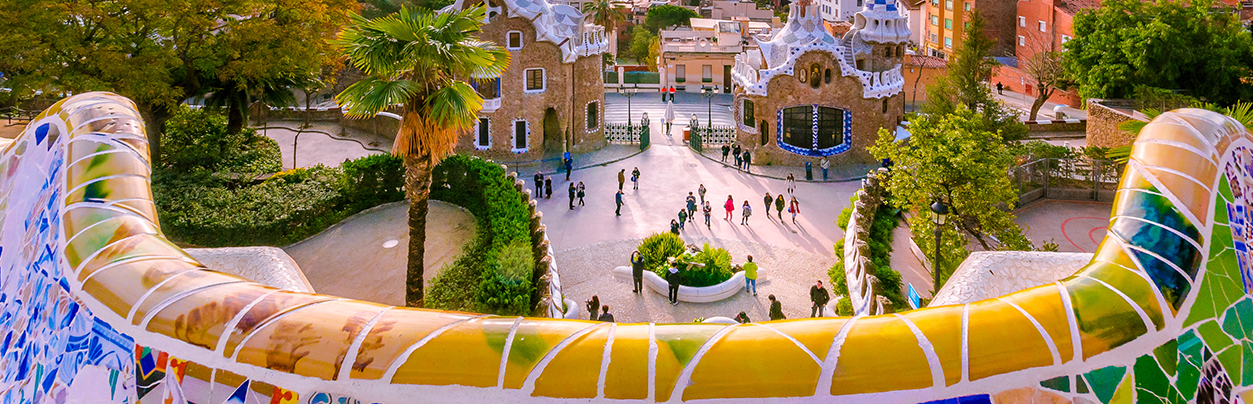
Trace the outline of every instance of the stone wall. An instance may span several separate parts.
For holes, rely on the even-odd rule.
[[[857,191],[856,198],[845,232],[843,255],[844,269],[854,316],[880,314],[885,312],[885,305],[890,306],[886,298],[875,295],[875,286],[878,282],[877,278],[868,272],[873,266],[870,256],[870,248],[866,241],[869,236],[870,228],[875,219],[875,213],[881,203],[884,190],[881,182],[887,180],[888,170],[883,168],[868,174],[863,188]]]
[[[806,68],[817,62],[824,70],[831,69],[831,83],[824,82],[816,90],[807,83],[801,83],[796,75],[777,75],[769,82],[766,97],[747,95],[741,90],[737,90],[734,99],[734,113],[738,129],[737,140],[752,153],[753,164],[800,165],[807,161],[817,163],[819,158],[799,155],[779,148],[778,113],[780,109],[801,105],[815,104],[851,111],[852,144],[848,151],[828,157],[832,164],[869,162],[874,160],[866,148],[875,143],[879,128],[894,129],[902,119],[904,96],[900,93],[884,99],[864,99],[862,86],[858,79],[841,75],[839,65],[832,55],[823,51],[810,51],[797,58],[796,66]],[[743,100],[753,100],[756,128],[749,128],[743,125]],[[768,132],[766,144],[762,144],[760,131],[764,129]],[[760,125],[764,119],[767,125]]]
[[[1132,109],[1136,106],[1133,100],[1112,100],[1090,99],[1086,102],[1088,106],[1088,117],[1086,131],[1086,142],[1087,146],[1114,147],[1128,145],[1135,141],[1135,135],[1119,129],[1118,125],[1126,121],[1135,119],[1129,114],[1119,109]]]
[[[522,32],[522,49],[510,51],[512,59],[501,80],[501,104],[498,110],[479,114],[490,120],[491,142],[486,150],[475,146],[475,134],[473,130],[462,135],[459,140],[457,151],[503,161],[535,160],[543,157],[545,150],[560,152],[568,149],[575,152],[594,150],[604,145],[603,127],[604,105],[603,77],[600,73],[601,58],[599,54],[581,57],[573,63],[562,63],[562,50],[551,42],[537,40],[535,27],[530,20],[512,16],[506,11],[484,26],[479,38],[505,46],[509,31]],[[544,68],[544,91],[528,93],[525,89],[526,69]],[[515,151],[513,137],[515,119],[528,122],[529,134],[524,152]],[[587,130],[586,119],[588,103],[597,103],[599,123],[591,130]],[[557,123],[551,135],[545,136],[544,119],[549,108],[555,113]],[[569,130],[572,114],[574,122],[572,144],[564,145]]]

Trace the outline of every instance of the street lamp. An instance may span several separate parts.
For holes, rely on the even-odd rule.
[[[702,87],[701,93],[703,97],[707,99],[708,116],[707,123],[707,127],[710,128],[712,127],[712,109],[711,107],[712,103],[712,99],[719,90],[718,86],[713,86],[712,88],[708,87]]]
[[[932,216],[935,227],[936,248],[935,252],[935,256],[932,267],[933,275],[933,297],[939,293],[940,286],[940,268],[939,270],[941,255],[940,247],[941,239],[941,227],[945,224],[948,213],[948,207],[938,200],[929,207],[933,214]]]

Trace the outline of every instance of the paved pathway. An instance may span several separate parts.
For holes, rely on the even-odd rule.
[[[383,205],[351,217],[314,236],[283,248],[295,261],[318,293],[340,296],[392,305],[403,305],[408,241],[407,211],[409,205],[407,201]],[[424,278],[428,283],[444,265],[453,261],[461,254],[463,246],[475,236],[476,224],[473,215],[461,207],[432,199],[428,215]]]
[[[1015,92],[1005,89],[1002,94],[997,94],[994,88],[992,88],[993,96],[1000,100],[1009,106],[1017,110],[1022,111],[1022,119],[1027,119],[1031,106],[1034,101],[1034,97],[1032,96]],[[1056,119],[1053,109],[1057,104],[1050,102],[1046,102],[1037,113],[1037,120]],[[1076,106],[1067,106],[1063,108],[1063,112],[1069,119],[1087,119],[1087,111],[1075,108]]]
[[[1096,202],[1045,200],[1033,203],[1016,211],[1017,222],[1029,228],[1025,234],[1038,246],[1045,241],[1051,239],[1058,244],[1060,252],[1094,252],[1106,233],[1112,207],[1112,203]]]
[[[313,122],[310,128],[300,129],[300,121],[269,121],[265,129],[257,129],[261,133],[275,140],[278,144],[282,154],[283,168],[288,169],[295,167],[311,167],[321,164],[334,167],[340,165],[346,160],[386,152],[391,146],[390,139],[383,143],[375,136],[367,135],[359,131],[345,132],[338,124],[327,122]],[[299,134],[299,144],[295,143],[297,134]]]

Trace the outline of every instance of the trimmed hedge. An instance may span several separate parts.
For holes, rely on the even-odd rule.
[[[680,237],[668,232],[654,234],[644,239],[638,249],[644,261],[645,268],[655,273],[664,279],[669,268],[668,257],[676,257],[678,262],[690,262],[703,263],[705,267],[693,267],[689,270],[684,269],[685,265],[680,266],[682,276],[680,283],[685,286],[700,287],[712,286],[728,280],[734,275],[729,252],[721,248],[711,247],[706,243],[698,253],[694,254],[687,252],[683,241]]]
[[[475,238],[466,248],[462,256],[444,268],[432,281],[427,289],[426,307],[450,310],[476,311],[505,315],[529,315],[539,302],[540,291],[536,286],[546,270],[530,247],[535,244],[530,227],[531,211],[524,194],[515,188],[514,182],[500,165],[474,157],[454,155],[441,162],[433,171],[431,198],[459,205],[474,213],[478,224],[478,232]]]

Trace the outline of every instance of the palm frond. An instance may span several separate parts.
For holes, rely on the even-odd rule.
[[[1132,149],[1132,145],[1125,145],[1108,149],[1105,154],[1105,158],[1112,160],[1120,164],[1126,164],[1129,160]]]
[[[1238,101],[1237,103],[1226,109],[1225,113],[1243,124],[1247,128],[1253,128],[1253,102],[1245,101]]]
[[[457,138],[462,131],[442,125],[415,111],[410,111],[403,116],[401,126],[393,145],[392,153],[399,156],[430,156],[434,165],[438,164],[440,160],[453,152],[457,142]]]
[[[473,39],[462,40],[456,50],[460,53],[459,61],[464,74],[476,79],[500,78],[511,63],[511,53],[492,42]]]
[[[349,86],[349,87],[336,96],[336,100],[343,110],[345,115],[351,118],[362,118],[371,117],[394,105],[405,103],[415,94],[422,89],[420,85],[410,80],[388,80],[375,77],[367,77]]]
[[[454,129],[459,132],[468,130],[474,126],[478,113],[482,108],[483,100],[471,86],[461,81],[451,81],[431,94],[424,108],[429,119],[436,124]]]

